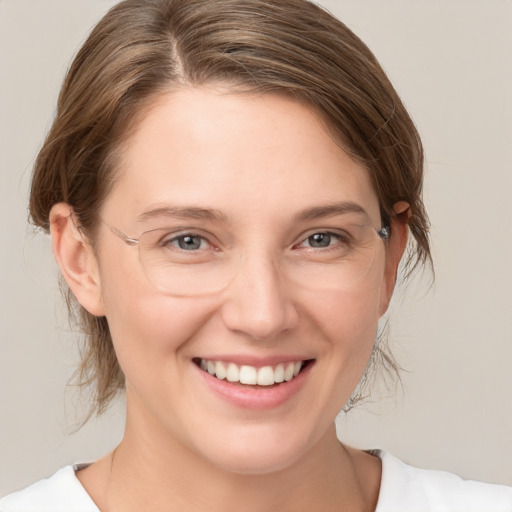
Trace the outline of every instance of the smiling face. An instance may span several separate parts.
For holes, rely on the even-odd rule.
[[[158,445],[173,444],[230,471],[262,473],[284,468],[306,454],[332,432],[334,419],[358,383],[371,354],[379,318],[387,307],[396,270],[386,256],[386,243],[374,232],[381,227],[378,202],[366,170],[352,161],[331,139],[317,116],[307,107],[278,95],[257,96],[203,88],[185,88],[162,98],[148,113],[126,144],[119,167],[119,178],[103,205],[97,243],[101,296],[95,310],[107,316],[119,362],[126,376],[128,414],[127,431]],[[346,257],[345,228],[365,224],[359,246]],[[138,247],[126,244],[108,225],[136,239],[143,235]],[[168,244],[163,249],[154,233],[166,234]],[[142,268],[138,253],[143,251],[146,271]],[[157,285],[169,274],[164,291]],[[340,279],[352,275],[358,267],[357,279]],[[356,266],[364,258],[364,268]]]

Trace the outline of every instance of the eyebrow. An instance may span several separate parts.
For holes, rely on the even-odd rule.
[[[299,212],[295,217],[295,221],[303,221],[314,220],[332,216],[354,213],[362,214],[369,218],[368,212],[363,207],[357,203],[351,202],[342,202],[338,203],[323,205],[306,209]]]
[[[138,217],[138,222],[144,222],[159,217],[169,217],[179,219],[201,219],[205,220],[227,222],[227,216],[222,212],[216,209],[193,206],[167,206],[158,206],[142,213]],[[351,202],[342,202],[332,204],[322,205],[305,209],[297,213],[294,217],[294,222],[314,220],[332,216],[341,215],[352,213],[362,214],[369,218],[367,211],[362,206],[357,203]]]
[[[185,206],[181,207],[175,206],[164,206],[158,207],[158,206],[142,213],[137,218],[140,223],[157,217],[168,217],[180,219],[202,219],[216,221],[226,221],[226,215],[215,209],[190,206]]]

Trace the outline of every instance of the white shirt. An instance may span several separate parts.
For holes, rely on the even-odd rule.
[[[383,451],[373,451],[382,461],[382,480],[376,512],[512,512],[512,487],[469,481],[447,472],[414,468]],[[11,494],[0,500],[0,512],[100,512],[76,477],[75,472],[79,466],[67,466],[60,470],[50,478],[42,480],[21,491]]]

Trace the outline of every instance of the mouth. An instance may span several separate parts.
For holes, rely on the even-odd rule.
[[[283,362],[272,366],[270,365],[258,367],[247,365],[239,365],[233,362],[229,362],[218,360],[211,360],[199,358],[194,358],[193,361],[201,370],[220,380],[224,380],[231,383],[237,383],[249,386],[257,386],[268,387],[285,382],[290,382],[295,378],[308,366],[314,362],[314,359]]]

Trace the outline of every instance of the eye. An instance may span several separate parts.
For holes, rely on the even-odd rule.
[[[210,246],[209,242],[203,237],[199,235],[186,233],[169,239],[164,241],[162,245],[173,246],[185,251],[195,251],[208,249]]]
[[[339,244],[342,239],[340,235],[335,234],[331,232],[317,232],[307,237],[304,241],[299,244],[300,247],[321,248],[326,248],[331,246],[335,244]]]

